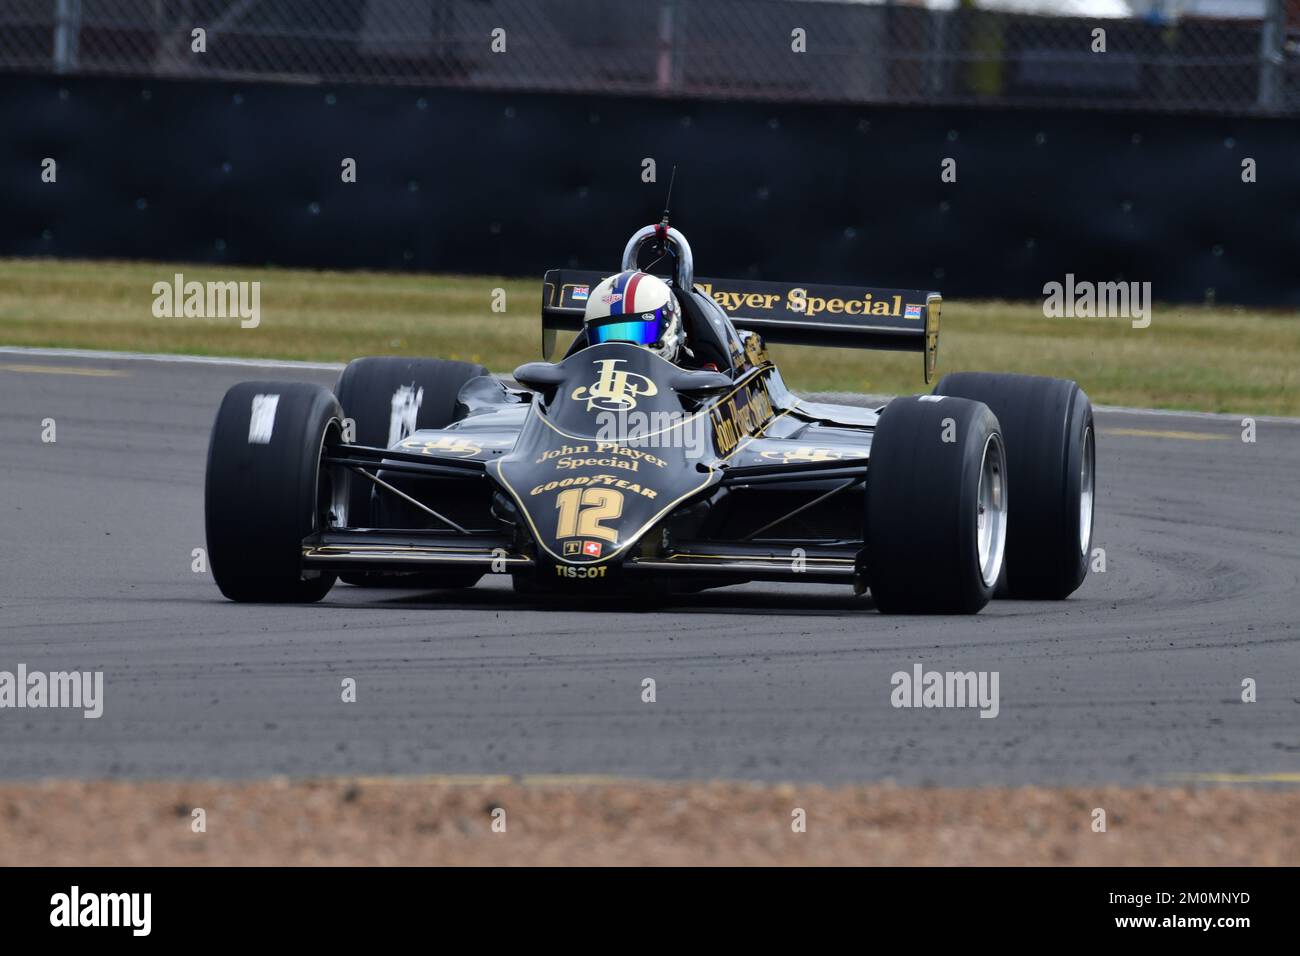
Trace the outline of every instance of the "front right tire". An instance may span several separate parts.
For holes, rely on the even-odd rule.
[[[220,591],[229,599],[241,602],[298,603],[320,601],[336,581],[334,574],[305,570],[302,565],[302,539],[329,524],[334,495],[331,471],[321,468],[322,447],[340,435],[342,412],[334,396],[325,388],[300,382],[245,382],[231,387],[220,405],[210,440],[205,483],[205,519],[209,566]]]

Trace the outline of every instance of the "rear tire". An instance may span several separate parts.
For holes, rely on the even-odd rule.
[[[218,412],[210,440],[205,487],[205,521],[209,563],[218,587],[227,598],[241,602],[313,602],[322,599],[335,582],[335,574],[305,571],[302,566],[302,540],[326,523],[332,496],[328,474],[320,468],[321,451],[328,434],[340,434],[342,414],[336,399],[327,389],[313,385],[283,382],[249,382],[235,385],[226,393]],[[257,437],[250,425],[255,405],[259,408]]]
[[[345,368],[336,385],[336,393],[345,415],[355,423],[355,444],[387,448],[405,436],[400,434],[402,423],[398,420],[393,406],[400,389],[408,389],[407,396],[420,396],[414,425],[418,429],[442,429],[462,417],[464,410],[457,399],[460,390],[470,379],[489,374],[483,366],[459,361],[382,356],[355,359]],[[471,587],[483,576],[480,571],[458,569],[433,572],[404,573],[388,572],[347,572],[340,577],[346,583],[358,586],[437,589]],[[352,475],[348,509],[348,524],[355,527],[368,527],[373,520],[372,499],[374,484],[359,476]]]
[[[991,599],[1001,571],[1007,526],[1007,475],[1004,444],[996,415],[982,403],[953,398],[938,400],[931,396],[911,396],[894,399],[884,407],[873,437],[867,476],[866,573],[873,600],[882,613],[976,613]]]
[[[1091,548],[1095,505],[1095,432],[1090,399],[1075,382],[1047,377],[985,373],[955,373],[943,377],[933,392],[983,402],[995,412],[1006,436],[1010,484],[1016,488],[1016,516],[1009,526],[1005,585],[998,595],[1024,599],[1064,599],[1076,590],[1087,576]]]

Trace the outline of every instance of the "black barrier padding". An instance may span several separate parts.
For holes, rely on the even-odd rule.
[[[1158,300],[1300,305],[1300,219],[1300,141],[1294,121],[1117,113],[794,105],[502,92],[0,76],[0,169],[6,201],[0,220],[0,255],[137,258],[213,263],[392,269],[540,277],[547,267],[616,269],[625,240],[635,229],[659,217],[672,164],[679,164],[672,220],[690,239],[701,275],[941,289],[947,296],[1038,298],[1045,282],[1077,279],[1149,281]],[[344,156],[358,160],[358,183],[345,185],[339,177]],[[41,183],[42,158],[58,160],[57,184]],[[658,183],[640,179],[644,157],[656,159]],[[957,183],[940,181],[944,158],[957,161]],[[1258,182],[1243,183],[1241,162],[1255,159]]]

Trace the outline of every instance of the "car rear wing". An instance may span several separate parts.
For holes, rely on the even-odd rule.
[[[923,352],[925,381],[931,382],[936,366],[942,297],[939,293],[910,290],[701,278],[695,281],[695,289],[711,298],[739,328],[757,332],[771,343]],[[579,270],[550,270],[545,274],[543,293],[543,354],[548,357],[554,349],[556,331],[580,331],[588,295],[606,274]]]

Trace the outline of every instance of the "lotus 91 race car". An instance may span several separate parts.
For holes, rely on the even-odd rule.
[[[525,363],[505,383],[480,366],[457,361],[378,356],[353,360],[333,391],[304,383],[261,381],[232,386],[220,406],[212,434],[206,474],[206,527],[211,569],[222,593],[235,601],[298,602],[322,599],[339,577],[351,584],[462,588],[493,572],[512,575],[516,589],[692,591],[750,581],[842,583],[887,613],[976,613],[995,595],[1060,600],[1075,591],[1087,573],[1093,523],[1095,456],[1091,402],[1074,382],[1022,375],[963,373],[945,376],[930,394],[895,398],[873,408],[799,399],[787,388],[767,353],[766,342],[916,351],[929,384],[937,359],[941,297],[935,292],[696,279],[689,243],[665,222],[635,232],[624,251],[622,269],[635,269],[646,251],[657,254],[682,311],[691,362],[677,365],[631,343],[587,344],[582,321],[585,300],[604,273],[552,269],[544,276],[542,356],[550,360],[560,331],[578,332],[560,360]]]

